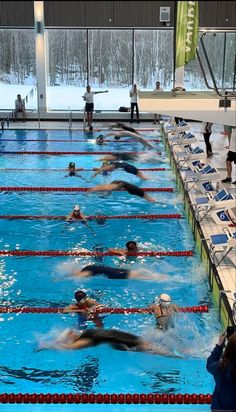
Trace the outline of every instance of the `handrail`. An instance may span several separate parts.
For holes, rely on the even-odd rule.
[[[198,60],[202,73],[202,74],[204,78],[205,83],[208,89],[213,90],[214,90],[214,88],[210,86],[207,80],[203,66],[201,60],[198,50],[198,47],[196,50],[196,53]]]
[[[221,32],[219,33],[223,33],[226,31],[220,30],[215,30],[211,31],[209,30],[203,32],[200,37],[200,41],[203,51],[206,61],[208,67],[212,82],[214,87],[213,88],[209,87],[208,83],[206,80],[205,73],[204,75],[204,79],[206,83],[206,86],[211,89],[214,89],[218,96],[222,97],[226,99],[229,97],[236,97],[235,94],[231,94],[226,91],[225,92],[224,94],[220,93],[216,83],[212,69],[207,53],[204,43],[203,38],[206,34],[211,32],[214,33]],[[235,32],[235,30],[229,30],[226,32]],[[200,64],[202,71],[204,71],[202,64]],[[197,53],[198,59],[200,59],[199,53]]]
[[[71,131],[72,127],[72,113],[69,105],[68,109],[69,113],[69,131]]]

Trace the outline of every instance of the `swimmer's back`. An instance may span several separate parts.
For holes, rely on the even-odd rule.
[[[126,349],[119,346],[120,345],[124,345],[128,348],[131,348],[136,347],[141,344],[141,339],[137,336],[133,334],[118,330],[114,329],[110,329],[106,330],[102,329],[89,329],[85,331],[79,336],[82,338],[88,338],[92,339],[94,344],[97,345],[100,343],[106,343],[104,342],[110,343],[115,347],[118,349]]]
[[[121,185],[120,189],[124,188],[126,190],[131,194],[132,194],[136,195],[140,197],[144,197],[145,193],[144,193],[143,189],[142,189],[137,186],[124,181],[118,180],[113,181],[111,182],[117,184]]]
[[[112,268],[107,266],[91,265],[87,265],[89,266],[84,267],[81,272],[86,271],[87,271],[91,272],[91,276],[101,275],[103,274],[107,276],[108,278],[113,279],[127,279],[129,274],[129,271],[125,269]]]

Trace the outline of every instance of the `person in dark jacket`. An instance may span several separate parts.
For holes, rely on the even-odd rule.
[[[220,335],[218,344],[216,345],[211,354],[208,358],[206,367],[209,373],[213,375],[215,382],[215,387],[213,395],[211,406],[211,411],[224,411],[231,412],[236,411],[236,333],[231,335],[224,350],[225,343],[226,337],[226,333],[222,334],[224,335]]]

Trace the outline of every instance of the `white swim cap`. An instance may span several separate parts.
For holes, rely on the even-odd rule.
[[[160,295],[158,299],[160,305],[164,306],[168,306],[171,302],[171,299],[170,295],[164,293]]]
[[[75,205],[73,210],[76,211],[80,211],[80,206],[79,205]]]

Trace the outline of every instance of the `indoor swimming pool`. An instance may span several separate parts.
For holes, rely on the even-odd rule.
[[[8,130],[2,136],[0,143],[1,208],[0,217],[0,251],[30,251],[83,252],[82,256],[47,255],[6,256],[2,253],[0,257],[0,307],[28,307],[61,308],[72,304],[75,290],[83,290],[103,305],[113,308],[147,308],[162,292],[171,295],[173,302],[181,307],[208,305],[209,313],[177,313],[174,318],[174,327],[165,332],[156,329],[154,315],[143,313],[101,315],[105,329],[118,329],[135,334],[155,344],[166,348],[174,356],[168,357],[146,353],[116,350],[104,344],[78,351],[68,350],[38,350],[42,342],[53,339],[66,328],[81,329],[76,314],[50,313],[0,313],[0,334],[1,362],[0,373],[1,393],[86,394],[156,394],[211,394],[214,387],[212,378],[206,371],[206,362],[221,328],[218,318],[218,312],[213,305],[207,274],[196,248],[193,236],[185,214],[183,198],[178,191],[161,138],[160,132],[151,130],[145,131],[145,138],[152,140],[155,150],[144,150],[141,144],[129,139],[117,142],[111,139],[102,146],[96,144],[95,137],[102,132],[94,132],[92,136],[87,136],[84,132]],[[93,169],[101,165],[102,152],[120,152],[138,152],[136,161],[130,162],[145,173],[150,180],[144,180],[120,170],[104,175],[93,176]],[[86,278],[71,278],[71,268],[80,268],[93,264],[126,269],[134,269],[152,275],[152,279],[110,279],[102,275]],[[142,188],[161,189],[150,193],[158,202],[152,203],[126,192],[89,192],[82,190],[117,179],[127,181]],[[76,408],[71,405],[50,405],[47,410],[72,411],[134,410],[151,411],[157,410],[155,405],[138,406],[132,405],[85,405]],[[110,248],[124,248],[128,240],[136,240],[141,251],[162,251],[162,256],[97,256],[86,252],[105,252]],[[81,221],[66,222],[64,217],[72,211],[74,204],[79,204],[84,215],[93,217],[84,225]],[[72,160],[78,168],[84,168],[75,176],[69,176],[66,169]],[[18,411],[43,410],[43,406],[17,405]],[[1,405],[1,412],[13,411],[14,405]],[[174,410],[172,405],[159,405],[160,410]],[[182,405],[182,410],[194,410],[192,405]],[[209,405],[200,405],[198,410],[209,410]],[[165,252],[185,252],[191,253],[169,255]],[[93,322],[88,322],[87,327],[94,328]],[[71,189],[83,189],[75,192]]]

